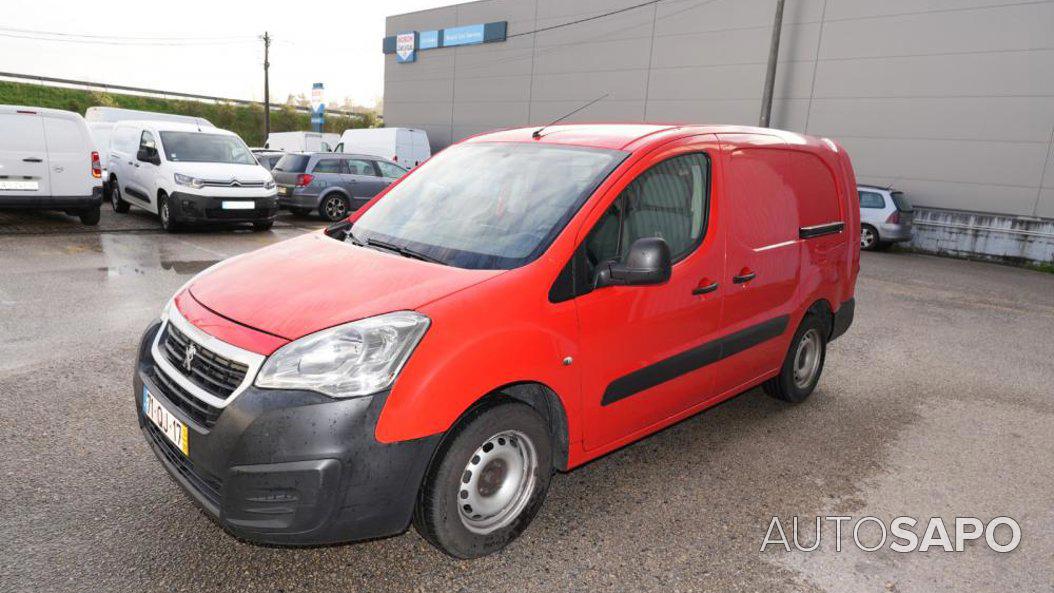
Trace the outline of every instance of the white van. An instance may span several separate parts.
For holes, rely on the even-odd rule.
[[[208,120],[201,117],[189,116],[159,112],[144,111],[112,107],[94,106],[88,108],[85,112],[85,119],[90,122],[107,122],[116,123],[122,121],[164,121],[186,123],[204,127],[216,127]]]
[[[158,215],[163,229],[172,233],[183,225],[197,223],[251,223],[255,231],[270,230],[278,210],[275,184],[270,172],[261,167],[241,138],[232,132],[216,128],[160,121],[124,121],[115,125],[110,144],[110,202],[115,212],[124,213],[133,205]]]
[[[424,130],[405,128],[364,128],[345,130],[334,152],[364,154],[377,156],[391,160],[406,168],[413,168],[431,157],[431,151],[427,134]]]
[[[46,108],[0,105],[0,206],[32,209],[61,210],[80,217],[82,224],[94,225],[99,222],[102,198],[102,169],[98,152],[95,148],[85,120],[77,113]]]
[[[333,152],[333,148],[340,140],[340,136],[335,133],[325,133],[301,131],[277,132],[269,134],[264,147],[268,149],[289,152]]]

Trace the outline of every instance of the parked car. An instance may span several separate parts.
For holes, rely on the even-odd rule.
[[[198,275],[176,294],[142,337],[133,387],[141,431],[166,470],[207,513],[237,537],[274,544],[321,544],[393,535],[413,524],[425,539],[454,557],[473,558],[497,551],[521,534],[542,506],[552,473],[581,465],[753,387],[787,402],[802,402],[817,388],[828,344],[852,324],[859,253],[854,174],[847,154],[833,142],[770,129],[623,124],[509,130],[477,136],[450,147],[407,175],[345,222],[222,263]]]
[[[35,107],[0,105],[0,207],[64,211],[71,215],[78,216],[83,224],[94,225],[100,221],[100,206],[103,198],[101,162],[84,118],[73,112]]]
[[[240,137],[232,132],[215,128],[202,128],[196,125],[155,121],[118,122],[112,133],[110,163],[110,201],[115,212],[124,213],[133,205],[158,215],[163,229],[172,232],[185,225],[199,223],[251,223],[254,230],[263,231],[271,228],[278,210],[275,184],[270,173],[260,165]]]
[[[281,158],[272,170],[277,186],[279,205],[301,216],[316,210],[325,220],[338,221],[346,217],[408,171],[396,164],[374,156],[364,155],[324,153],[290,153]]]
[[[340,136],[335,133],[325,133],[301,131],[283,132],[270,133],[265,144],[265,148],[287,152],[332,152],[334,146],[340,141]]]
[[[415,167],[427,160],[432,155],[427,134],[424,130],[405,128],[362,128],[347,130],[341,135],[339,144],[335,147],[335,152],[364,154],[378,156],[395,162],[408,169]]]
[[[252,148],[251,151],[261,166],[268,170],[272,170],[277,163],[286,153],[281,151],[277,151],[268,149]]]
[[[115,123],[123,121],[162,121],[191,124],[201,127],[215,127],[208,119],[200,117],[166,113],[100,106],[94,106],[86,109],[85,114],[85,119],[90,122],[104,122]]]
[[[861,249],[870,251],[884,249],[896,242],[911,241],[913,233],[914,208],[902,192],[891,188],[866,185],[858,185],[861,225]]]

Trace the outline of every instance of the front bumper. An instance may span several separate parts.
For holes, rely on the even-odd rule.
[[[174,220],[184,223],[217,223],[262,222],[274,220],[278,210],[278,200],[276,195],[247,197],[230,197],[206,196],[181,192],[173,192],[169,199],[169,206]],[[252,202],[252,209],[223,209],[223,202]]]
[[[878,230],[880,240],[888,242],[896,242],[911,241],[913,233],[913,226],[905,224],[889,224],[883,223]]]
[[[158,321],[147,330],[140,345],[133,392],[139,426],[163,466],[207,514],[233,535],[253,542],[284,545],[313,545],[376,538],[400,533],[409,527],[417,494],[426,468],[442,435],[386,445],[374,439],[376,423],[388,392],[364,398],[337,400],[313,392],[247,388],[220,410],[211,426],[205,427],[183,411],[181,399],[195,396],[179,393],[156,375],[164,372],[154,365],[150,347],[161,325]],[[184,455],[166,439],[141,412],[144,387],[188,428],[189,455]],[[195,398],[192,405],[207,405]]]

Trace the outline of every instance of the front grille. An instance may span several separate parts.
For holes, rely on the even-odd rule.
[[[222,480],[196,468],[195,464],[173,445],[149,419],[144,419],[143,423],[151,440],[160,451],[167,462],[202,495],[215,506],[219,507],[221,502]]]
[[[150,377],[166,399],[183,412],[197,424],[207,429],[211,429],[215,424],[222,410],[206,403],[189,393],[157,366],[153,366],[148,373]]]
[[[274,208],[261,208],[241,210],[235,210],[219,208],[210,208],[205,210],[206,218],[218,220],[233,219],[240,219],[244,220],[269,218],[278,211]]]
[[[195,343],[185,334],[171,324],[167,324],[159,344],[162,354],[172,366],[179,370],[194,384],[220,399],[226,399],[240,386],[248,371],[247,365],[223,357]],[[196,352],[191,354],[189,372],[187,368],[187,352],[192,344]]]
[[[235,180],[227,181],[206,180],[203,185],[207,187],[227,187],[260,188],[264,187],[265,182],[261,181],[246,181],[244,182]]]

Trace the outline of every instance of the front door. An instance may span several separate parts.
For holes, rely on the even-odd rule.
[[[714,182],[714,159],[719,153],[713,135],[681,140],[657,150],[637,164],[613,191],[618,193],[584,234],[582,245],[588,269],[625,253],[636,238],[661,236],[670,246],[674,264],[669,282],[651,286],[611,286],[593,290],[576,298],[581,334],[580,362],[583,375],[584,447],[589,450],[634,439],[668,418],[706,401],[713,391],[713,376],[707,366],[713,358],[712,345],[719,329],[724,269],[724,238]]]

